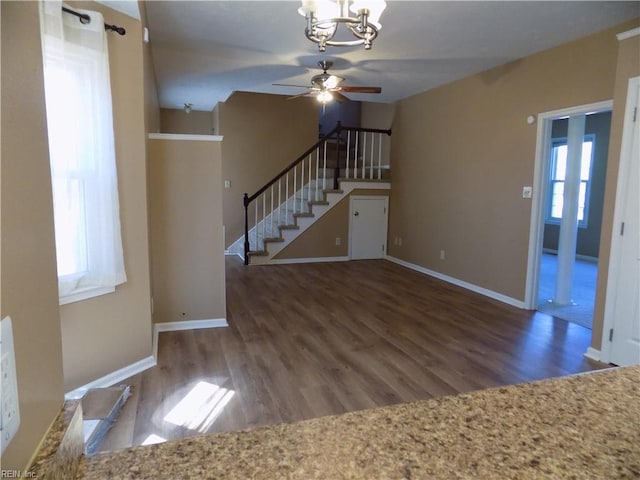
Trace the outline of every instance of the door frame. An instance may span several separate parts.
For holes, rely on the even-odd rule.
[[[632,118],[632,110],[640,99],[635,95],[640,82],[640,76],[629,78],[626,99],[618,176],[617,180],[612,232],[607,277],[607,283],[604,310],[603,330],[600,354],[601,361],[607,363],[611,360],[612,342],[607,340],[605,333],[614,328],[614,315],[615,292],[617,284],[619,263],[617,259],[620,250],[621,236],[614,233],[618,231],[617,225],[622,223],[623,205],[627,192],[626,178],[631,165],[631,157],[634,128],[640,128]]]
[[[613,110],[613,100],[604,101],[540,113],[537,117],[537,134],[530,224],[529,242],[524,304],[526,309],[537,310],[537,299],[539,287],[539,280],[545,221],[545,206],[548,193],[548,184],[547,180],[549,172],[548,154],[551,146],[551,130],[553,121],[559,119],[582,114],[591,114]]]
[[[382,199],[385,201],[386,217],[386,221],[384,227],[385,234],[384,235],[384,247],[381,258],[385,257],[387,253],[388,241],[389,202],[389,195],[350,195],[349,200],[349,224],[348,228],[349,236],[348,254],[349,260],[352,260],[353,234],[352,209],[354,200],[377,200]]]

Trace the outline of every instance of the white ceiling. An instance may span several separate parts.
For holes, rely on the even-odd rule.
[[[208,111],[235,91],[241,91],[293,95],[305,91],[301,88],[273,86],[272,82],[309,85],[311,75],[320,73],[316,65],[319,59],[332,59],[335,64],[331,72],[346,78],[345,85],[381,86],[381,95],[347,94],[352,100],[392,102],[587,35],[640,16],[640,2],[578,1],[513,1],[405,1],[387,0],[387,8],[381,17],[382,29],[371,50],[366,51],[361,47],[329,47],[323,55],[304,35],[305,19],[297,13],[299,1],[255,1],[151,1],[146,3],[154,64],[161,107],[166,108],[181,108],[185,102],[192,103],[195,110]]]

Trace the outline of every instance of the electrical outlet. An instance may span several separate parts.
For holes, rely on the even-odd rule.
[[[15,359],[13,340],[12,326],[10,317],[7,317],[0,322],[0,402],[0,454],[4,451],[15,435],[20,424],[20,418]]]
[[[445,260],[445,250],[440,250],[440,258],[441,260]]]
[[[341,239],[340,237],[336,237],[335,241],[335,245],[337,246],[341,245]]]
[[[402,237],[398,237],[398,246],[402,246]]]
[[[231,184],[230,180],[224,180],[224,187],[225,189],[229,189],[231,185]]]
[[[522,198],[532,198],[532,187],[530,186],[525,186],[523,187]]]

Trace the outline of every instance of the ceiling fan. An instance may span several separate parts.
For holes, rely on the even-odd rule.
[[[381,93],[381,87],[351,86],[341,85],[345,78],[327,73],[327,70],[331,68],[334,62],[322,60],[317,65],[324,71],[320,74],[314,75],[311,79],[311,85],[307,86],[275,83],[274,86],[284,86],[304,88],[309,89],[305,92],[289,98],[296,98],[309,95],[315,96],[320,103],[325,104],[335,99],[337,101],[342,103],[351,100],[340,92],[353,93],[360,93],[377,94]]]

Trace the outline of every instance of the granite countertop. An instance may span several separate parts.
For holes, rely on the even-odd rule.
[[[129,449],[83,458],[79,471],[79,479],[327,479],[427,479],[640,478],[640,367],[627,367],[403,404],[251,430],[198,437]]]

